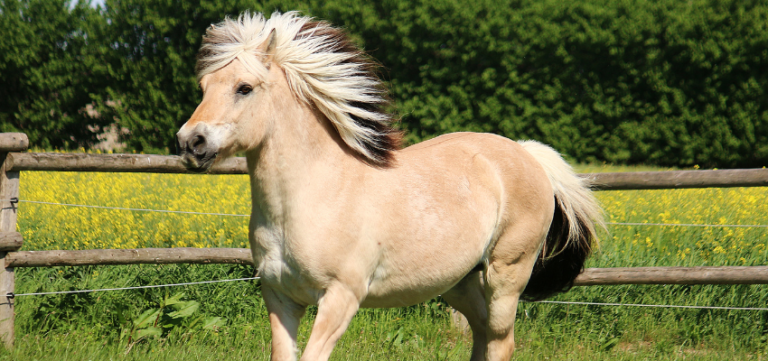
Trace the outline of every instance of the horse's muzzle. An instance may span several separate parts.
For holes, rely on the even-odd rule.
[[[184,135],[177,135],[177,145],[178,153],[182,158],[183,163],[188,170],[196,172],[205,172],[212,166],[218,154],[217,150],[211,147],[204,134],[195,131]]]

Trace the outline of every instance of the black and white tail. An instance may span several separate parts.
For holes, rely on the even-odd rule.
[[[521,141],[520,144],[543,166],[553,187],[555,200],[555,212],[543,249],[535,265],[529,282],[522,296],[526,300],[538,300],[546,298],[556,293],[566,291],[571,288],[576,277],[582,272],[585,261],[597,241],[597,228],[605,228],[600,206],[589,188],[589,181],[576,175],[571,166],[551,147],[535,141]]]

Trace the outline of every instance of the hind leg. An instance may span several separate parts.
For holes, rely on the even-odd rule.
[[[529,274],[530,270],[514,265],[503,265],[491,264],[489,268],[489,278],[494,279],[488,283],[494,283],[486,291],[488,314],[488,318],[486,330],[487,338],[487,361],[508,361],[513,354],[515,345],[514,338],[514,325],[518,302],[528,277],[515,277],[510,275],[516,273]]]
[[[485,296],[488,313],[488,317],[486,329],[487,341],[487,350],[486,361],[509,361],[514,351],[514,325],[518,302],[528,282],[541,245],[544,240],[544,236],[533,238],[529,232],[508,232],[514,234],[501,237],[491,255],[485,274]]]
[[[485,360],[486,348],[487,344],[486,333],[487,312],[481,272],[476,271],[469,274],[451,289],[442,295],[449,305],[465,316],[469,324],[472,331],[473,341],[473,347],[470,361],[481,361]]]

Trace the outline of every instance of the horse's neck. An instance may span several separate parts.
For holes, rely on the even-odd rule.
[[[299,204],[304,208],[310,206],[308,198],[314,198],[313,193],[321,189],[325,192],[339,192],[344,183],[348,183],[349,178],[366,171],[366,165],[352,155],[348,147],[344,144],[331,124],[323,115],[304,106],[299,106],[276,121],[275,129],[259,148],[248,152],[247,157],[251,186],[254,215],[269,223],[283,223],[290,219],[290,214]]]

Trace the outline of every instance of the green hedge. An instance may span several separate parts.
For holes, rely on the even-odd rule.
[[[89,93],[104,87],[103,77],[93,76],[102,66],[92,54],[94,50],[83,35],[91,32],[93,24],[99,23],[98,13],[86,6],[80,5],[70,8],[65,0],[30,1],[2,0],[0,4],[0,132],[18,131],[27,133],[34,146],[46,148],[56,147],[60,148],[77,147],[79,143],[96,140],[94,133],[88,130],[86,125],[104,125],[100,120],[91,120],[83,109],[92,100]]]
[[[236,14],[245,8],[266,12],[296,9],[347,28],[364,48],[384,65],[383,76],[388,80],[409,141],[416,142],[447,132],[465,130],[494,132],[516,139],[535,139],[546,142],[576,161],[716,167],[768,166],[768,4],[760,1],[711,1],[695,0],[623,1],[619,0],[529,1],[451,0],[412,1],[400,0],[364,1],[359,0],[236,2],[108,0],[106,9],[89,18],[90,43],[81,47],[95,70],[100,76],[88,93],[99,109],[130,129],[129,146],[137,150],[154,151],[172,148],[174,131],[191,113],[200,97],[193,74],[194,55],[205,27],[228,14]],[[13,109],[5,99],[0,99],[2,127],[30,116]],[[38,118],[60,123],[60,116],[39,111]],[[90,85],[72,80],[72,87]],[[3,10],[2,23],[9,14]]]
[[[331,18],[362,35],[367,49],[387,66],[400,113],[413,142],[446,132],[464,130],[496,132],[514,139],[531,138],[547,142],[576,160],[692,166],[768,166],[768,3],[755,1],[658,1],[560,0],[528,1],[385,1],[378,5],[327,6],[321,16]]]

